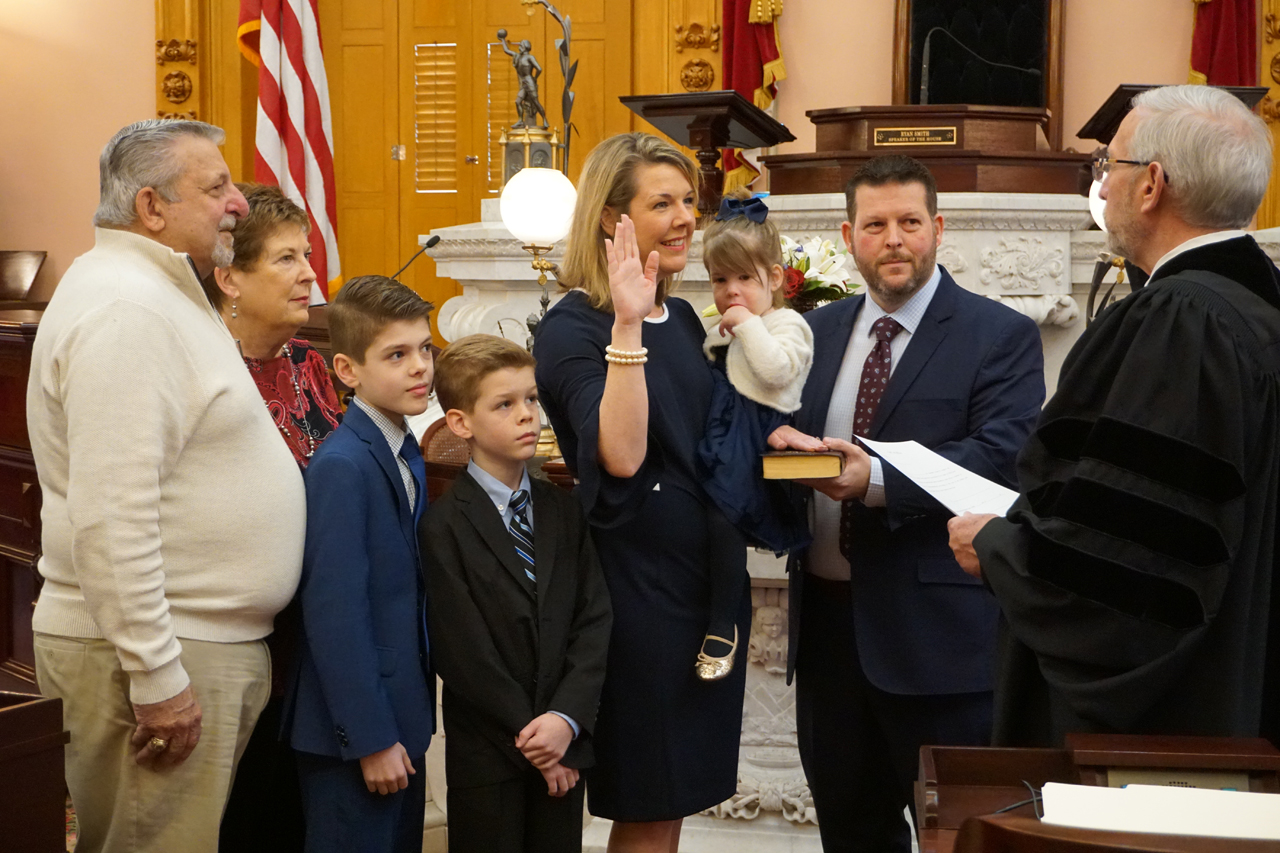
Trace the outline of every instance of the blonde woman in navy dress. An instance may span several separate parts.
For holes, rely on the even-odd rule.
[[[683,153],[656,137],[637,132],[609,138],[590,153],[585,164],[560,282],[570,290],[539,324],[534,350],[540,396],[568,465],[580,482],[577,493],[587,513],[613,602],[615,617],[599,719],[592,733],[598,763],[587,778],[589,811],[613,820],[610,853],[675,853],[682,819],[731,797],[735,791],[745,672],[741,659],[729,678],[712,682],[699,680],[690,664],[701,646],[710,615],[710,548],[706,499],[695,472],[695,454],[705,426],[714,379],[701,349],[705,334],[694,309],[670,293],[685,265],[695,226],[696,167]],[[749,596],[744,595],[737,624],[744,637],[749,627]]]

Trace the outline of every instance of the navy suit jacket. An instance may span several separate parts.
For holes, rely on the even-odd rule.
[[[854,502],[855,552],[851,561],[853,621],[860,663],[872,685],[891,693],[919,696],[992,690],[998,604],[982,583],[962,572],[949,547],[946,525],[951,513],[895,469],[884,463],[886,507],[873,508]],[[943,268],[940,283],[887,386],[867,437],[884,441],[914,440],[965,468],[1016,490],[1015,459],[1037,420],[1045,396],[1042,348],[1038,328],[1032,320],[993,300],[963,290]],[[856,295],[806,314],[815,338],[814,364],[804,389],[795,426],[804,433],[823,437],[832,391],[856,320],[866,297]],[[801,618],[801,589],[808,553],[802,550],[791,559],[789,674],[793,671]]]
[[[415,764],[427,749],[434,727],[435,679],[429,664],[416,524],[426,502],[425,477],[420,460],[412,465],[419,505],[411,508],[395,458],[379,428],[360,407],[352,404],[340,425],[317,450],[305,473],[307,501],[307,529],[301,585],[303,635],[298,664],[286,697],[284,729],[294,749],[351,761],[401,742]]]

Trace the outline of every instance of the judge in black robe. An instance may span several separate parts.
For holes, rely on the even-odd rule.
[[[1271,737],[1279,735],[1280,596],[1275,579],[1278,498],[1280,494],[1280,278],[1274,265],[1253,239],[1238,232],[1231,239],[1198,238],[1197,245],[1160,264],[1146,286],[1107,310],[1080,338],[1064,365],[1058,388],[1018,461],[1022,495],[1004,519],[992,519],[973,541],[983,574],[1003,610],[997,675],[995,744],[1001,745],[1057,745],[1065,733],[1075,731]]]

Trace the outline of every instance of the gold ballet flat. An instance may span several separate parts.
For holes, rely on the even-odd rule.
[[[714,681],[722,679],[729,675],[732,671],[738,643],[738,629],[735,625],[734,632],[734,638],[731,644],[727,639],[709,634],[704,638],[704,643],[697,657],[695,668],[698,678],[704,681]],[[705,651],[705,643],[710,640],[717,641],[730,646],[730,651],[722,656],[716,656],[708,655]]]

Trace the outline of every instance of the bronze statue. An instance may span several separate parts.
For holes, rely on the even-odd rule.
[[[541,127],[545,129],[548,125],[546,113],[538,98],[537,78],[542,74],[542,68],[531,52],[531,43],[527,40],[522,40],[518,45],[518,52],[511,49],[507,40],[507,30],[501,29],[496,33],[501,42],[503,51],[512,58],[512,63],[517,75],[519,88],[515,103],[519,119],[512,127],[536,127],[536,117],[540,115],[542,119]]]

